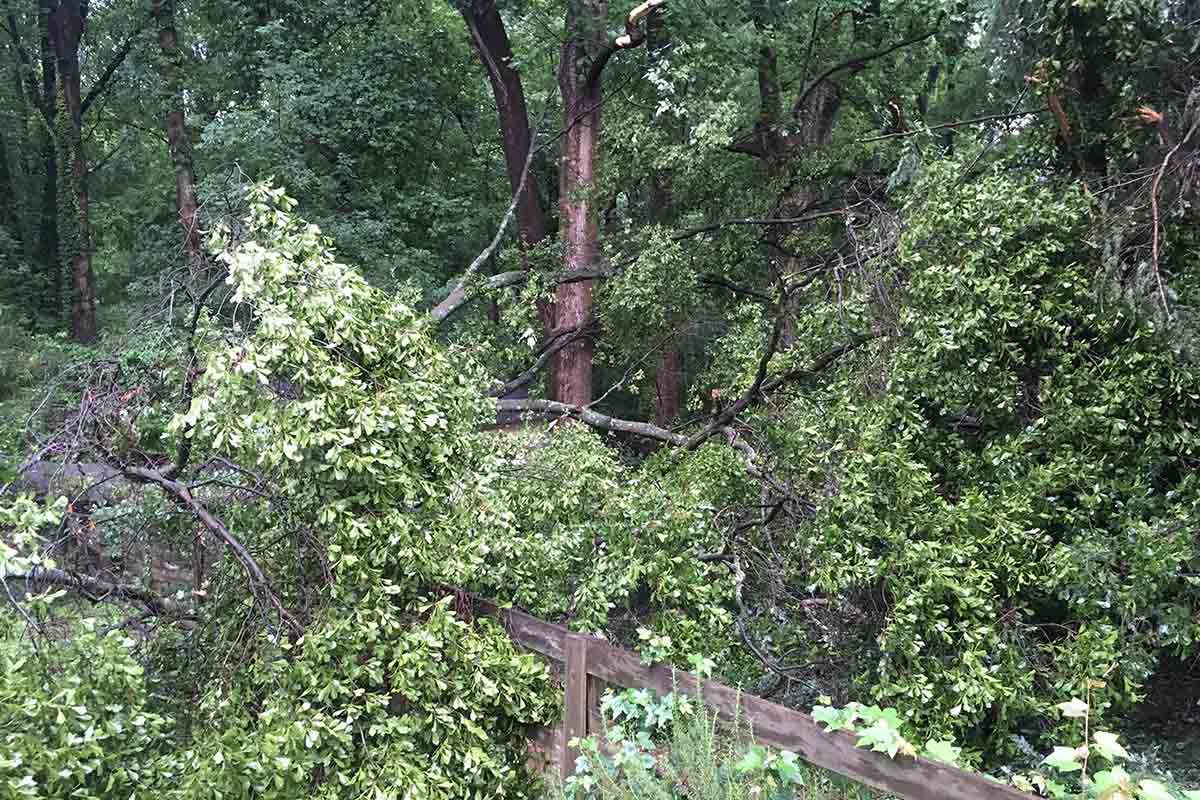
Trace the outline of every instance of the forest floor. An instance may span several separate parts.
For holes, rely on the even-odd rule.
[[[1148,687],[1147,699],[1124,724],[1123,736],[1131,752],[1145,758],[1145,769],[1167,775],[1183,786],[1190,788],[1200,787],[1200,665],[1175,662],[1161,668]]]

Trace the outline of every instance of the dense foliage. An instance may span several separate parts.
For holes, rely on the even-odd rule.
[[[714,665],[721,680],[799,707],[879,708],[915,741],[954,743],[971,764],[1008,766],[1063,741],[1093,741],[1061,704],[1087,695],[1091,731],[1116,729],[1159,707],[1180,730],[1198,699],[1200,646],[1200,10],[1183,0],[884,0],[607,3],[603,0],[356,4],[341,0],[0,3],[0,744],[0,796],[532,797],[541,790],[526,766],[528,732],[558,718],[554,674],[472,610],[469,591],[639,650],[647,661]],[[713,792],[776,791],[793,762],[763,753],[758,767],[722,772]],[[670,789],[643,769],[647,792]]]

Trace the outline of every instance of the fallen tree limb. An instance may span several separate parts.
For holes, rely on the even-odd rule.
[[[435,322],[441,322],[466,302],[468,284],[479,269],[496,251],[516,211],[525,188],[533,158],[539,148],[530,146],[517,189],[501,222],[491,242],[473,260],[448,296],[429,312]],[[524,271],[519,271],[523,283],[525,276]]]
[[[496,409],[501,412],[540,412],[555,417],[568,417],[577,419],[592,427],[613,432],[628,433],[675,446],[681,446],[687,442],[686,437],[649,423],[621,419],[602,414],[589,408],[545,400],[498,400]]]
[[[175,499],[192,510],[206,528],[224,542],[241,564],[251,584],[251,590],[255,595],[264,598],[276,611],[295,639],[303,635],[303,628],[290,612],[285,608],[272,588],[267,577],[248,550],[219,519],[214,516],[203,503],[192,495],[188,486],[165,476],[162,472],[145,468],[129,467],[122,472],[133,481],[157,485]]]
[[[110,582],[77,573],[54,568],[35,567],[27,573],[0,575],[0,580],[11,588],[25,588],[47,586],[57,586],[77,592],[92,602],[101,602],[117,599],[139,603],[154,615],[190,616],[189,612],[175,600],[163,597],[133,585]]]

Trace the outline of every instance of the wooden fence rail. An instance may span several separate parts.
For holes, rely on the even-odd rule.
[[[795,752],[804,761],[906,800],[1030,800],[1033,796],[980,775],[924,758],[901,757],[896,759],[857,746],[855,738],[846,732],[829,733],[821,729],[811,716],[711,681],[699,681],[693,676],[662,665],[646,666],[638,655],[597,638],[576,633],[515,610],[502,609],[490,601],[472,597],[473,612],[498,619],[515,643],[565,666],[565,709],[557,766],[564,777],[572,774],[578,753],[566,744],[572,739],[600,733],[598,703],[604,685],[649,689],[660,695],[676,691],[701,698],[722,720],[749,723],[756,742]]]

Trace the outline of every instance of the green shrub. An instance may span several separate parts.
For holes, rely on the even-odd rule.
[[[104,633],[88,621],[73,626],[61,643],[32,647],[22,621],[8,609],[0,615],[0,798],[71,798],[160,797],[177,775],[171,753],[171,720],[155,711],[147,693],[142,668],[132,653],[136,642],[118,631]]]
[[[693,698],[674,694],[656,698],[644,690],[627,690],[617,693],[607,692],[601,704],[605,718],[617,723],[609,727],[605,736],[577,742],[581,752],[574,775],[550,786],[549,800],[672,800],[685,795],[690,800],[860,800],[874,795],[866,788],[803,763],[793,752],[772,750],[753,742],[752,731],[741,721],[729,728],[719,723],[715,714]]]

